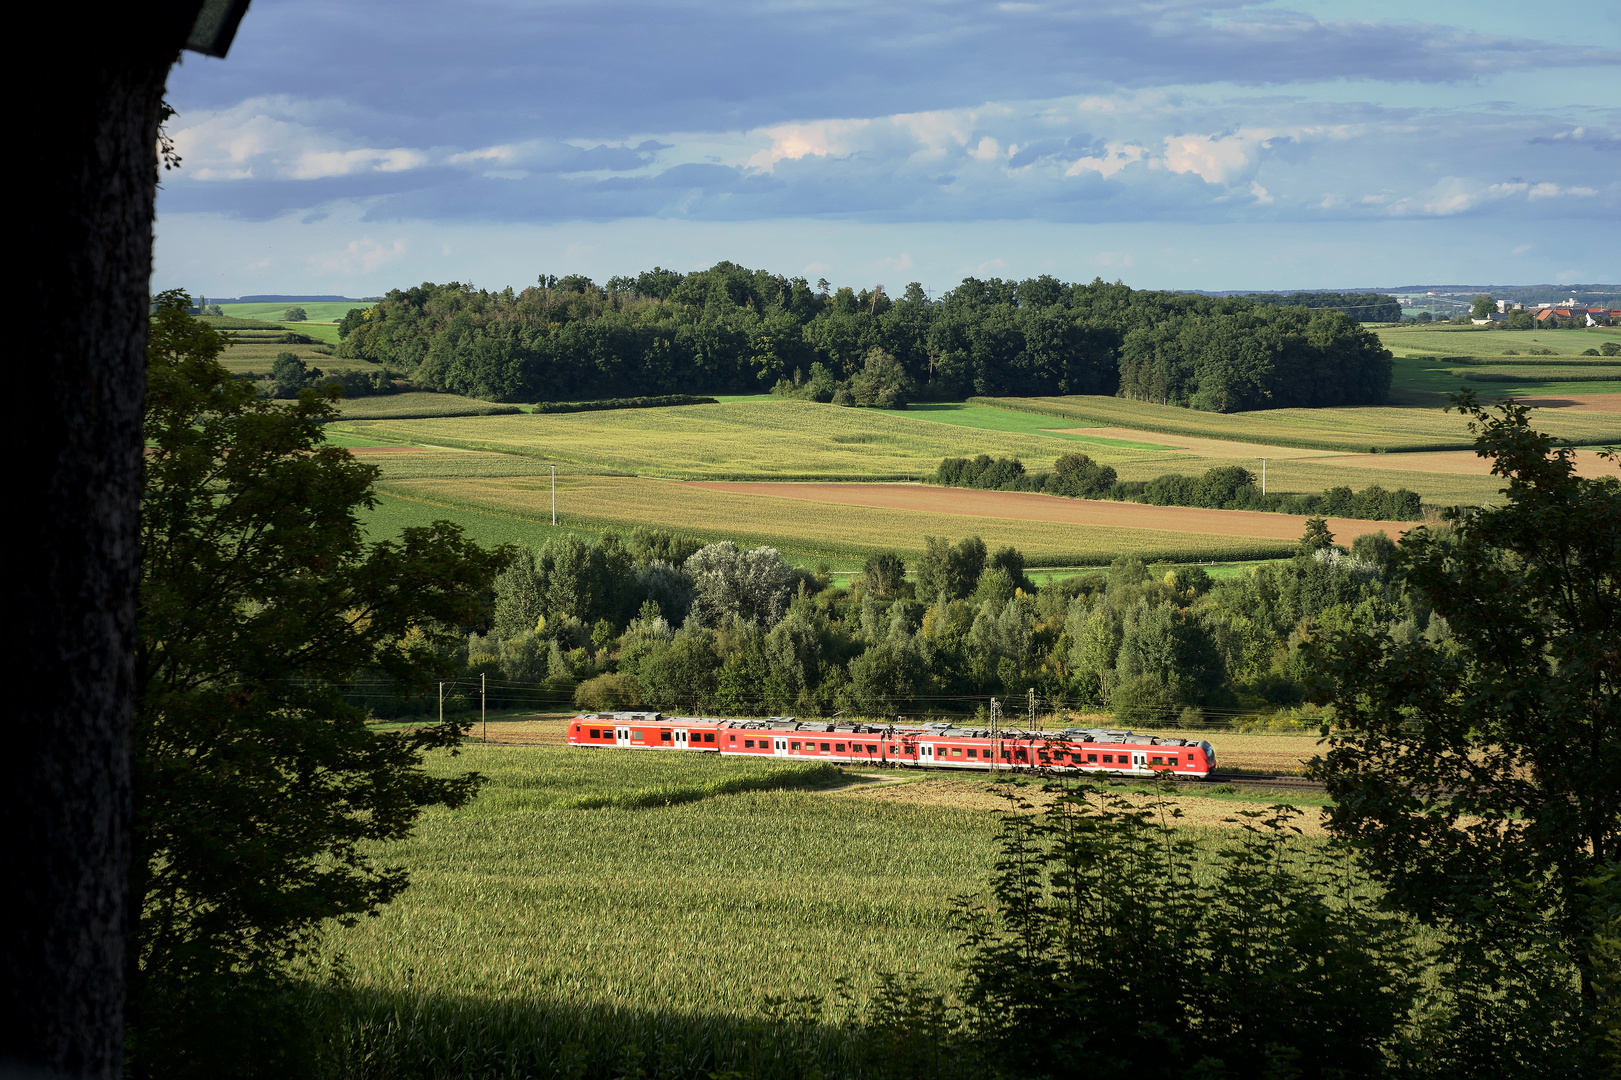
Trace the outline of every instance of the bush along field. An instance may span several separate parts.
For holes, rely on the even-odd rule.
[[[1316,494],[1263,493],[1257,475],[1240,466],[1217,466],[1198,478],[1169,473],[1150,481],[1119,481],[1113,468],[1095,463],[1085,454],[1069,454],[1058,457],[1052,472],[1027,473],[1018,458],[993,460],[989,455],[943,459],[932,480],[937,484],[978,489],[1036,492],[1070,497],[1144,502],[1153,505],[1265,511],[1391,521],[1422,520],[1423,514],[1419,494],[1402,488],[1389,492],[1375,485],[1354,493],[1347,485]]]

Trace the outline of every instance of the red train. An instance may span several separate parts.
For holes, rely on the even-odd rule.
[[[569,721],[568,742],[573,746],[649,750],[674,750],[852,763],[972,769],[1008,768],[1144,776],[1167,772],[1179,777],[1205,778],[1215,767],[1215,751],[1208,742],[1134,734],[1128,731],[1072,728],[1059,731],[991,731],[936,723],[913,726],[879,726],[777,717],[761,720],[671,717],[655,712],[585,713]]]

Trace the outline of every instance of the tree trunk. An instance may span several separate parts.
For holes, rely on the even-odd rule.
[[[0,1069],[24,1068],[55,1075],[116,1078],[122,1070],[127,875],[131,824],[132,651],[139,566],[138,527],[146,337],[156,174],[156,136],[167,75],[202,0],[147,5],[100,5],[68,11],[36,8],[22,19],[20,39],[42,50],[42,66],[16,98],[35,106],[22,131],[24,159],[38,174],[18,212],[14,260],[26,268],[11,334],[13,467],[11,618],[18,628],[15,641],[13,743],[1,828],[8,909],[0,974]]]

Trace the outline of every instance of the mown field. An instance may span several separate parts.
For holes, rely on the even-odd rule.
[[[1351,453],[1465,449],[1473,445],[1465,417],[1428,408],[1379,407],[1269,410],[1230,414],[1205,413],[1120,398],[1076,396],[1043,398],[975,399],[984,403],[1056,417],[1071,422],[1068,426],[1129,427],[1146,431]],[[1594,445],[1615,437],[1615,415],[1553,409],[1538,410],[1534,419],[1541,430],[1578,445]],[[1583,393],[1600,393],[1593,383]]]
[[[1525,356],[1531,349],[1546,349],[1561,357],[1574,357],[1589,348],[1597,348],[1605,341],[1621,341],[1621,328],[1612,327],[1587,329],[1506,331],[1481,327],[1448,325],[1444,326],[1388,326],[1375,329],[1380,341],[1398,357],[1505,357],[1513,351]]]
[[[314,301],[310,302],[266,302],[225,304],[220,307],[227,316],[280,322],[286,309],[296,306],[304,308],[309,322],[334,324],[343,318],[351,308],[369,308],[369,303],[361,301]]]

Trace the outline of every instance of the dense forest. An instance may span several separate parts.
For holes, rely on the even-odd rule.
[[[908,399],[953,400],[969,395],[1113,394],[1210,410],[1381,404],[1389,391],[1392,358],[1372,334],[1343,312],[1250,299],[1135,290],[1117,282],[1065,283],[1047,275],[1022,281],[967,279],[934,300],[915,282],[897,299],[878,286],[858,291],[723,263],[690,275],[659,269],[598,285],[583,276],[549,277],[522,291],[490,292],[455,282],[393,291],[372,308],[352,310],[341,323],[339,356],[369,360],[407,373],[420,387],[503,401],[564,401],[678,393],[781,392],[853,404],[903,408]]]
[[[1403,315],[1400,303],[1393,295],[1380,293],[1345,293],[1314,291],[1288,294],[1276,293],[1235,294],[1260,304],[1338,310],[1362,322],[1399,322]]]

